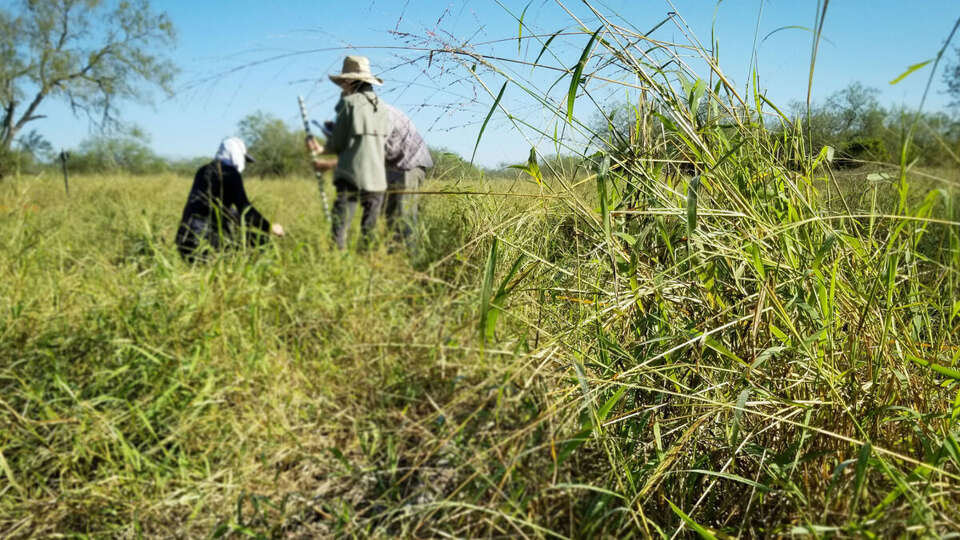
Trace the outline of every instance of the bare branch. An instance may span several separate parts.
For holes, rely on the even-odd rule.
[[[153,84],[170,93],[170,81],[177,70],[170,61],[154,49],[174,41],[174,31],[166,14],[152,12],[149,0],[130,0],[114,3],[72,0],[31,0],[22,4],[21,13],[9,17],[2,9],[3,36],[0,65],[0,149],[7,148],[26,124],[43,116],[36,113],[46,98],[62,99],[67,102],[75,114],[82,113],[93,123],[105,125],[116,121],[116,104],[122,100],[145,100],[150,96],[142,91]]]

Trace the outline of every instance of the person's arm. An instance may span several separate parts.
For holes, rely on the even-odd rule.
[[[337,163],[336,159],[326,159],[319,157],[326,151],[323,145],[320,144],[317,139],[312,136],[308,136],[306,141],[307,145],[307,149],[311,156],[315,170],[321,172],[334,169],[336,167]]]
[[[327,140],[324,150],[328,153],[340,154],[348,145],[350,134],[350,130],[352,123],[353,107],[344,100],[341,100],[336,107],[337,115],[330,137]]]
[[[260,230],[265,236],[271,232],[282,237],[284,233],[282,226],[276,224],[272,226],[268,220],[250,203],[244,188],[242,178],[239,172],[224,170],[224,204],[235,208],[241,216],[248,228]]]
[[[306,140],[307,150],[311,155],[315,171],[321,172],[334,169],[337,165],[337,161],[333,159],[322,159],[317,156],[325,154],[338,154],[346,148],[349,138],[349,127],[351,123],[352,106],[348,109],[345,101],[341,98],[335,108],[337,115],[335,122],[325,122],[323,131],[327,138],[326,143],[322,146],[316,138],[308,136]]]

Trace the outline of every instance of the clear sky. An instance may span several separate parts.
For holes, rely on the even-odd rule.
[[[344,54],[369,55],[374,71],[386,79],[380,95],[408,112],[431,146],[446,147],[468,157],[472,153],[480,123],[494,100],[472,82],[466,68],[437,55],[429,67],[423,53],[409,49],[429,42],[470,43],[487,52],[516,56],[517,17],[528,1],[355,0],[351,2],[284,0],[206,0],[200,1],[154,0],[154,8],[169,13],[178,31],[178,43],[169,53],[181,69],[174,98],[157,97],[153,106],[124,105],[121,116],[148,132],[153,150],[169,158],[212,155],[220,139],[235,132],[239,119],[258,110],[275,115],[294,127],[300,125],[296,95],[305,95],[312,117],[330,118],[338,93],[325,75],[339,70]],[[935,56],[960,13],[960,0],[836,0],[830,3],[815,75],[814,98],[820,99],[856,80],[880,90],[882,103],[917,106],[929,73],[930,65],[894,87],[888,82],[911,65]],[[709,45],[715,8],[721,67],[741,88],[747,80],[755,36],[762,38],[777,28],[793,26],[813,27],[817,2],[810,0],[725,0],[718,4],[705,0],[674,0],[674,5],[701,41]],[[812,34],[800,29],[785,29],[759,44],[758,61],[761,85],[773,101],[784,106],[806,95]],[[525,161],[530,145],[499,115],[492,120],[477,152],[477,162],[483,165]],[[73,118],[64,106],[48,101],[39,112],[49,117],[28,125],[27,130],[37,129],[58,148],[73,148],[90,133],[85,119]],[[665,0],[592,1],[601,11],[638,28],[650,28],[674,8]],[[524,19],[530,31],[547,34],[577,27],[556,0],[530,0]],[[948,101],[938,74],[926,108],[943,109]],[[561,4],[583,18],[589,28],[599,26],[580,1],[566,0]],[[580,35],[558,63],[575,64],[586,38]],[[681,41],[679,28],[669,23],[655,33],[659,39]],[[557,84],[554,97],[562,98],[569,82]],[[509,108],[518,91],[506,92],[503,103]],[[507,44],[485,45],[481,43],[512,38]],[[500,83],[488,77],[495,93]],[[530,112],[517,101],[518,110]]]

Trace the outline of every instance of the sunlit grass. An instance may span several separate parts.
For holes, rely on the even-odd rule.
[[[367,250],[333,251],[314,182],[308,179],[247,182],[253,204],[290,233],[259,251],[229,253],[205,265],[185,265],[171,243],[190,180],[183,178],[76,178],[67,197],[58,178],[20,179],[0,184],[0,415],[0,533],[7,535],[176,536],[622,537],[643,536],[943,536],[958,529],[960,501],[960,287],[960,222],[955,171],[879,167],[836,173],[815,160],[820,149],[804,149],[802,132],[782,117],[781,129],[770,129],[773,106],[715,80],[708,86],[689,71],[663,71],[626,44],[644,37],[608,26],[586,60],[602,55],[648,87],[629,144],[608,141],[575,172],[560,174],[526,164],[526,179],[515,183],[448,180],[425,185],[420,250],[408,254],[383,240]],[[569,94],[552,97],[530,81],[513,79],[575,129],[586,130],[586,122],[566,119]],[[473,72],[492,77],[511,76],[493,62]]]

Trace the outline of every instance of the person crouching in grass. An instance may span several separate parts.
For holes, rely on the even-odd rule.
[[[387,109],[373,90],[373,85],[381,86],[383,81],[371,74],[369,60],[362,56],[347,56],[340,74],[329,75],[330,79],[342,89],[341,98],[336,107],[336,120],[325,124],[326,145],[321,145],[310,136],[307,140],[308,149],[315,155],[330,153],[338,155],[333,177],[337,194],[332,213],[332,235],[339,249],[346,248],[347,235],[358,201],[363,208],[362,225],[363,243],[367,244],[371,240],[383,202],[387,185],[384,165],[385,159],[385,142],[390,130],[390,121]],[[317,171],[329,170],[330,164],[322,160],[314,160],[314,166]]]
[[[228,137],[222,141],[214,160],[198,169],[184,208],[175,241],[181,256],[189,262],[206,259],[208,252],[221,250],[236,246],[239,241],[237,237],[242,229],[244,236],[243,241],[249,246],[258,246],[266,242],[270,233],[281,237],[286,233],[280,224],[271,224],[250,203],[245,192],[241,175],[246,163],[255,161],[247,154],[244,142],[237,137]]]

